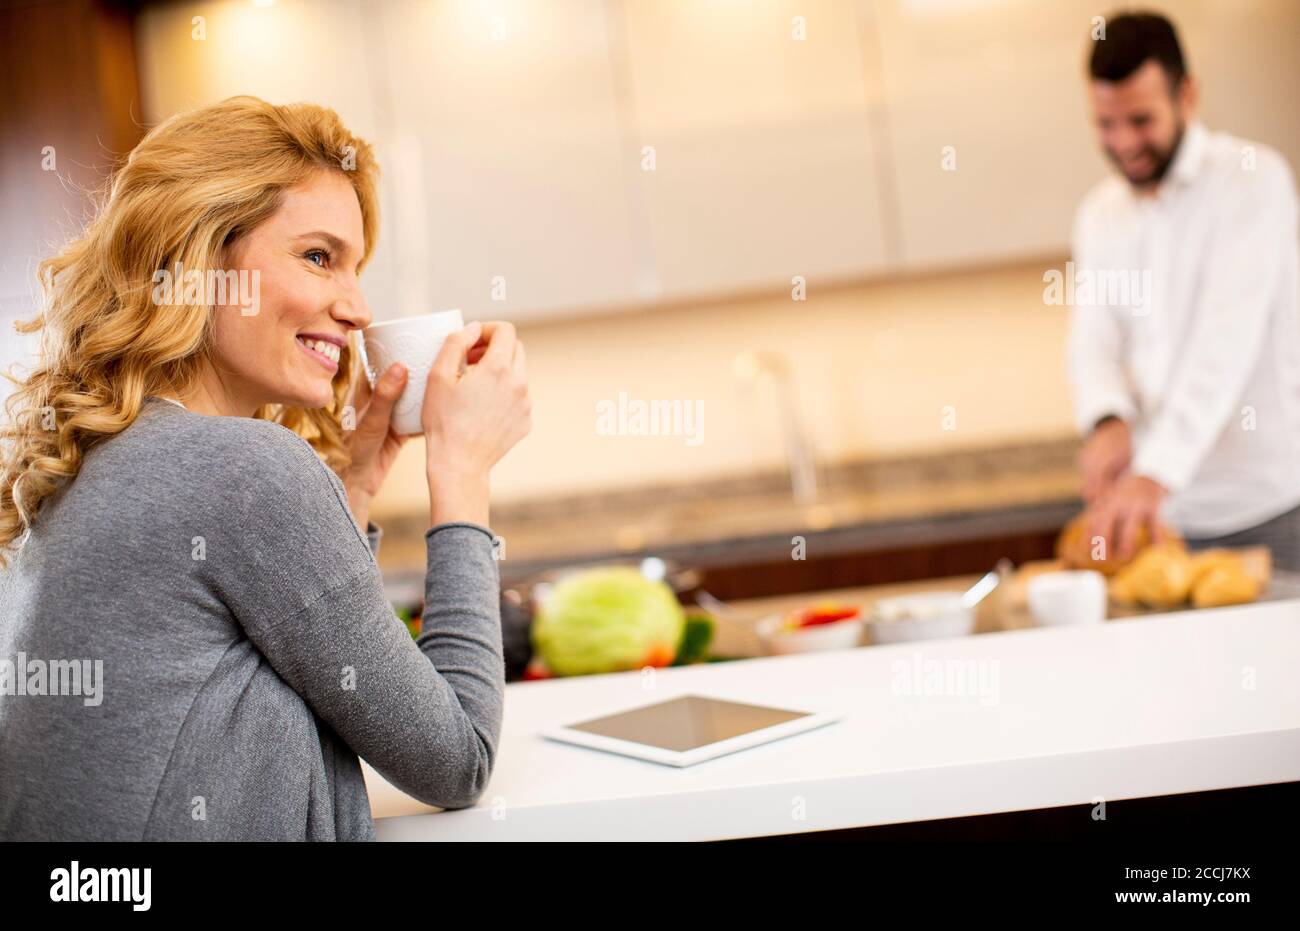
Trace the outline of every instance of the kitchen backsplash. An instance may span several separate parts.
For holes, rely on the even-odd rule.
[[[1063,267],[1064,257],[1005,267],[832,288],[808,281],[806,300],[770,295],[523,326],[533,401],[533,431],[494,471],[494,500],[500,503],[701,481],[784,468],[785,454],[778,397],[771,383],[746,380],[740,355],[751,353],[783,359],[806,433],[822,465],[1062,438],[1072,433],[1064,359],[1067,309],[1043,303],[1044,271]],[[409,442],[373,511],[377,517],[415,512],[425,507],[422,440]],[[637,418],[655,404],[681,414],[676,422]],[[466,317],[492,318],[491,309],[465,307]]]

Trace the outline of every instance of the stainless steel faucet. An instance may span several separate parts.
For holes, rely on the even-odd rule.
[[[775,353],[757,352],[743,352],[733,359],[733,374],[747,389],[752,390],[765,380],[772,382],[777,402],[784,447],[794,500],[801,505],[810,505],[817,502],[819,495],[818,467],[815,453],[795,394],[788,364],[784,356]]]

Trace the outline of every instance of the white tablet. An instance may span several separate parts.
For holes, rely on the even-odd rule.
[[[673,766],[683,767],[820,727],[841,719],[843,712],[794,710],[755,705],[692,694],[573,724],[542,730],[542,737]]]

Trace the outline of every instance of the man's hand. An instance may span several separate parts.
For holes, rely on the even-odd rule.
[[[1098,425],[1089,436],[1079,457],[1083,501],[1091,507],[1096,504],[1110,492],[1114,484],[1130,465],[1132,454],[1130,430],[1126,422],[1117,418],[1109,418]]]
[[[342,477],[354,518],[363,532],[367,529],[369,507],[406,439],[395,434],[391,428],[391,419],[394,406],[406,385],[407,371],[401,364],[394,363],[377,381],[373,395],[365,375],[360,378],[349,403],[358,411],[355,431],[349,439],[348,448],[352,461]]]
[[[1129,473],[1119,478],[1099,502],[1089,508],[1086,524],[1089,539],[1104,538],[1108,558],[1130,559],[1137,547],[1139,529],[1145,526],[1149,528],[1152,542],[1161,542],[1162,535],[1159,518],[1160,508],[1167,494],[1166,489],[1152,479]]]

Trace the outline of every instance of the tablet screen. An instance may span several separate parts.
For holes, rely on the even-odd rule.
[[[683,752],[792,720],[808,717],[806,713],[725,701],[698,696],[685,696],[633,710],[570,725],[570,729],[648,745],[672,751]]]

